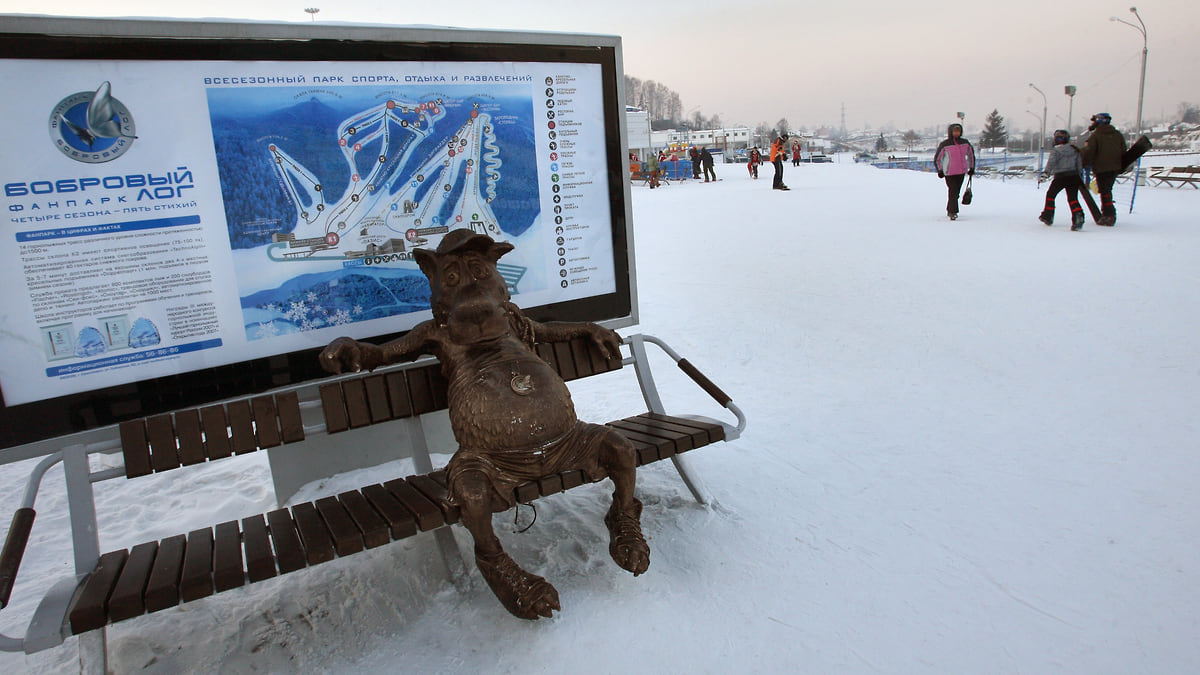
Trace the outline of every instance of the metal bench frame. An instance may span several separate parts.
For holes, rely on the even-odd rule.
[[[163,445],[161,433],[155,431],[153,417],[106,428],[107,439],[69,445],[43,458],[31,473],[23,499],[11,526],[0,561],[0,608],[6,606],[34,519],[34,503],[45,473],[56,464],[63,464],[74,555],[75,575],[62,579],[45,593],[22,638],[0,635],[0,650],[33,653],[58,646],[69,636],[78,635],[82,672],[103,672],[107,668],[106,627],[111,620],[80,607],[84,596],[100,591],[105,609],[117,575],[127,559],[125,550],[101,555],[93,485],[108,480],[175,468],[191,463],[198,464],[217,459],[182,459],[186,453],[183,438],[166,440],[175,464],[155,467],[153,457],[148,466],[130,466],[130,455],[118,433],[129,446],[130,429],[147,428],[151,437],[140,442]],[[678,452],[719,440],[735,440],[746,427],[746,418],[730,397],[664,342],[652,336],[638,334],[624,338],[630,355],[591,372],[575,373],[574,367],[555,361],[555,350],[569,361],[572,349],[578,359],[581,345],[539,345],[539,353],[564,373],[564,380],[576,379],[633,364],[648,413],[610,423],[632,439],[639,448],[639,465],[669,457],[696,501],[707,504],[706,492]],[[456,579],[466,571],[448,525],[457,521],[457,508],[442,500],[444,489],[434,469],[419,414],[399,418],[416,468],[422,475],[408,478],[442,513],[413,514],[420,531],[433,529],[450,578]],[[699,416],[669,417],[651,372],[647,344],[658,346],[686,374],[737,419],[734,424]],[[297,391],[314,388],[313,383],[272,392],[273,399],[295,400],[298,409],[321,408],[324,419],[315,425],[304,425],[300,437],[330,433],[352,426],[352,419],[330,419],[329,391],[376,376],[357,374],[330,378],[321,385],[322,395],[300,400]],[[517,488],[517,497],[523,502],[579,485],[586,481],[566,476],[550,476]],[[684,430],[698,439],[674,446],[670,440],[649,436],[643,426],[661,418],[664,425]],[[183,597],[166,597],[154,611],[213,593],[212,537],[207,540],[210,573],[201,586],[208,592],[183,590]],[[125,452],[125,466],[92,471],[88,457],[94,453],[111,454]],[[250,544],[246,544],[248,579],[216,580],[217,593],[257,581],[249,563]],[[258,411],[268,406],[264,396],[237,398],[224,403]],[[279,574],[336,557],[330,552],[328,558],[301,560],[287,564],[279,558]],[[377,371],[386,375],[436,365],[436,361],[425,359],[401,367]],[[285,419],[279,441],[296,440],[298,415],[293,415],[290,423]],[[209,433],[227,433],[231,441],[239,432],[231,424],[206,429]],[[416,527],[409,532],[368,543],[368,547],[417,533]],[[184,534],[162,540],[163,545],[172,540],[181,547]],[[339,544],[336,555],[347,555],[361,549],[343,551]],[[270,517],[289,511],[281,508],[266,515]],[[179,412],[155,417],[177,419]],[[127,556],[143,555],[135,546]],[[268,576],[276,576],[273,562]],[[144,610],[128,617],[145,614]]]

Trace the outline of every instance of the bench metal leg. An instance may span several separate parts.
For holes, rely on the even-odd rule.
[[[97,519],[90,475],[90,469],[86,446],[74,445],[63,449],[63,464],[70,516],[75,561],[76,575],[86,575],[93,571],[100,557]],[[107,672],[106,629],[102,628],[78,636],[78,644],[81,673],[88,674],[97,673],[102,675]]]
[[[78,636],[78,644],[81,675],[106,675],[108,671],[107,664],[106,641],[106,628],[100,628]]]
[[[465,582],[467,576],[466,568],[452,531],[448,526],[435,529],[434,534],[449,580],[457,586]],[[419,415],[402,420],[407,433],[415,470],[425,475],[434,471],[424,427]]]
[[[706,506],[709,502],[708,493],[704,488],[702,483],[689,470],[687,457],[679,455],[673,455],[671,459],[679,475],[698,503]]]

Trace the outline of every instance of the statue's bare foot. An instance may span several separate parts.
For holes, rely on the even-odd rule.
[[[521,569],[509,555],[502,550],[494,554],[483,555],[476,553],[476,563],[483,577],[505,608],[517,617],[527,619],[537,619],[541,617],[551,617],[553,610],[561,610],[557,590],[543,578]]]
[[[648,569],[650,553],[648,545],[641,531],[640,522],[642,503],[634,498],[632,508],[627,511],[619,511],[615,500],[605,518],[605,523],[610,533],[610,555],[618,565],[638,576]]]

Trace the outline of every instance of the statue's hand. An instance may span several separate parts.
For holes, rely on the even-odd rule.
[[[319,360],[323,369],[332,373],[370,371],[382,363],[382,353],[378,346],[368,343],[359,342],[347,337],[341,337],[330,343],[320,354]]]
[[[618,359],[622,358],[620,351],[620,346],[622,339],[616,331],[594,324],[589,324],[588,332],[593,344],[599,349],[600,353],[609,358]]]

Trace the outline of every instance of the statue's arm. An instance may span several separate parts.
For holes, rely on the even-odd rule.
[[[320,363],[325,370],[332,373],[370,371],[383,365],[411,361],[424,354],[436,352],[436,336],[437,326],[427,320],[399,338],[380,345],[357,341],[347,337],[338,338],[329,344],[319,356]]]
[[[553,342],[564,341],[579,337],[588,337],[602,354],[610,358],[621,358],[619,347],[622,341],[621,336],[614,331],[591,322],[551,322],[541,323],[530,320],[533,329],[536,342]]]

